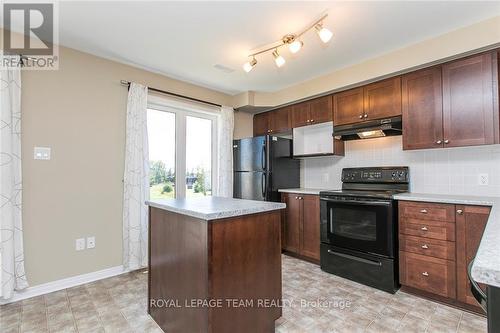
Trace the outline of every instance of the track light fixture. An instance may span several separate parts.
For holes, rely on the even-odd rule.
[[[277,49],[275,49],[272,54],[274,58],[276,66],[278,67],[282,67],[285,63],[286,62],[284,58],[280,55],[279,54]]]
[[[323,24],[328,14],[324,14],[322,17],[314,22],[301,32],[294,34],[286,34],[282,39],[267,46],[262,49],[252,53],[248,56],[253,59],[247,62],[243,66],[244,71],[248,73],[255,67],[257,63],[256,56],[265,53],[272,51],[273,58],[277,67],[282,67],[286,62],[284,58],[279,54],[278,50],[280,47],[287,46],[289,51],[294,54],[300,51],[304,44],[301,39],[304,34],[314,28],[316,31],[320,39],[323,43],[327,43],[332,39],[333,33],[329,29],[325,28]]]
[[[250,61],[245,63],[243,66],[244,71],[248,73],[249,72],[252,70],[257,63],[257,61],[254,56],[253,59]]]

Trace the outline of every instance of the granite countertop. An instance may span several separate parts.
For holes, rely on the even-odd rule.
[[[500,288],[500,197],[483,197],[477,196],[447,195],[408,193],[394,195],[394,199],[399,200],[418,201],[470,205],[492,206],[487,224],[480,243],[472,269],[472,276],[475,281]]]
[[[285,203],[258,201],[208,196],[206,197],[175,199],[155,199],[146,201],[146,205],[197,218],[207,220],[212,220],[251,214],[278,210],[286,208]]]
[[[306,188],[290,188],[288,189],[279,189],[278,192],[287,193],[309,194],[316,195],[320,195],[318,194],[322,191],[326,191],[326,189],[322,189]]]

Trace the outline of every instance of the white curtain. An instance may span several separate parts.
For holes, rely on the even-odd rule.
[[[149,163],[147,125],[147,95],[148,91],[147,87],[135,83],[131,83],[128,94],[126,121],[126,138],[124,184],[123,213],[123,265],[125,269],[132,270],[147,266],[148,260],[148,210],[145,202],[149,197]]]
[[[217,191],[216,195],[223,197],[233,197],[233,142],[234,120],[234,111],[232,107],[221,106],[220,117],[218,125],[218,151],[219,155],[218,164]]]
[[[1,297],[6,299],[10,298],[15,290],[21,290],[28,287],[24,266],[23,234],[22,223],[22,183],[21,160],[21,78],[20,68],[0,70],[0,105],[1,109],[0,132],[0,186],[0,220],[1,242],[0,252],[1,260]]]

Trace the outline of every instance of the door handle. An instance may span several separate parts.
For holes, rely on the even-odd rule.
[[[266,186],[267,188],[266,179],[266,175],[264,172],[261,177],[262,177],[262,181],[261,184],[262,182],[261,188],[262,186],[262,196],[264,199],[264,200],[268,199],[266,197]]]
[[[375,261],[362,258],[347,254],[337,252],[330,249],[328,249],[328,253],[333,255],[356,261],[364,263],[371,265],[378,266],[382,266],[382,263],[379,261]]]
[[[263,171],[264,170],[266,170],[267,164],[266,158],[267,154],[266,148],[266,144],[263,145],[262,154],[262,159],[261,163]]]

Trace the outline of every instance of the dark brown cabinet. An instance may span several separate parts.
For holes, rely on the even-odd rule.
[[[400,76],[370,84],[364,87],[364,120],[370,120],[388,118],[401,115],[401,79]]]
[[[441,67],[439,66],[414,72],[403,76],[402,79],[402,102],[403,136],[403,150],[443,147],[443,123],[442,100]]]
[[[402,82],[403,116],[403,146],[404,150],[431,148],[471,146],[499,143],[498,77],[498,59],[497,52],[487,52],[434,67],[417,71],[403,76]]]
[[[334,94],[333,98],[334,116],[334,125],[342,125],[346,124],[355,123],[363,120],[364,115],[363,94],[363,88],[361,87]]]
[[[253,135],[256,136],[265,135],[269,133],[270,127],[270,121],[269,112],[264,112],[266,113],[262,113],[254,115],[253,120]]]
[[[282,215],[282,246],[283,250],[315,262],[319,262],[320,248],[320,216],[319,195],[307,195],[295,193],[282,193],[282,201],[287,204],[285,211]]]
[[[445,146],[452,147],[491,144],[498,142],[498,104],[494,112],[494,99],[498,99],[498,89],[494,90],[493,80],[498,81],[497,52],[489,52],[444,64],[442,68],[443,92],[443,138]],[[494,137],[497,131],[497,138]]]
[[[254,116],[253,123],[253,130],[254,136],[264,135],[268,134],[284,132],[289,131],[291,127],[290,107],[287,107],[279,109],[273,111],[261,113]]]
[[[405,290],[471,309],[481,311],[470,291],[470,285],[467,275],[467,266],[475,256],[490,213],[490,207],[399,201],[399,226],[400,282]]]
[[[466,206],[456,205],[457,213],[456,225],[457,235],[457,299],[462,302],[472,305],[477,306],[477,302],[472,294],[470,290],[470,283],[467,274],[467,267],[474,258],[478,249],[482,235],[487,223],[490,212],[490,208],[481,206]]]
[[[401,115],[401,79],[399,76],[394,78],[388,79],[370,84],[365,86],[338,93],[334,95],[334,125],[341,125],[355,123],[368,120],[372,120],[384,118],[388,118]]]
[[[292,128],[298,127],[320,123],[331,121],[333,120],[332,96],[325,96],[313,100],[300,103],[292,106]]]

